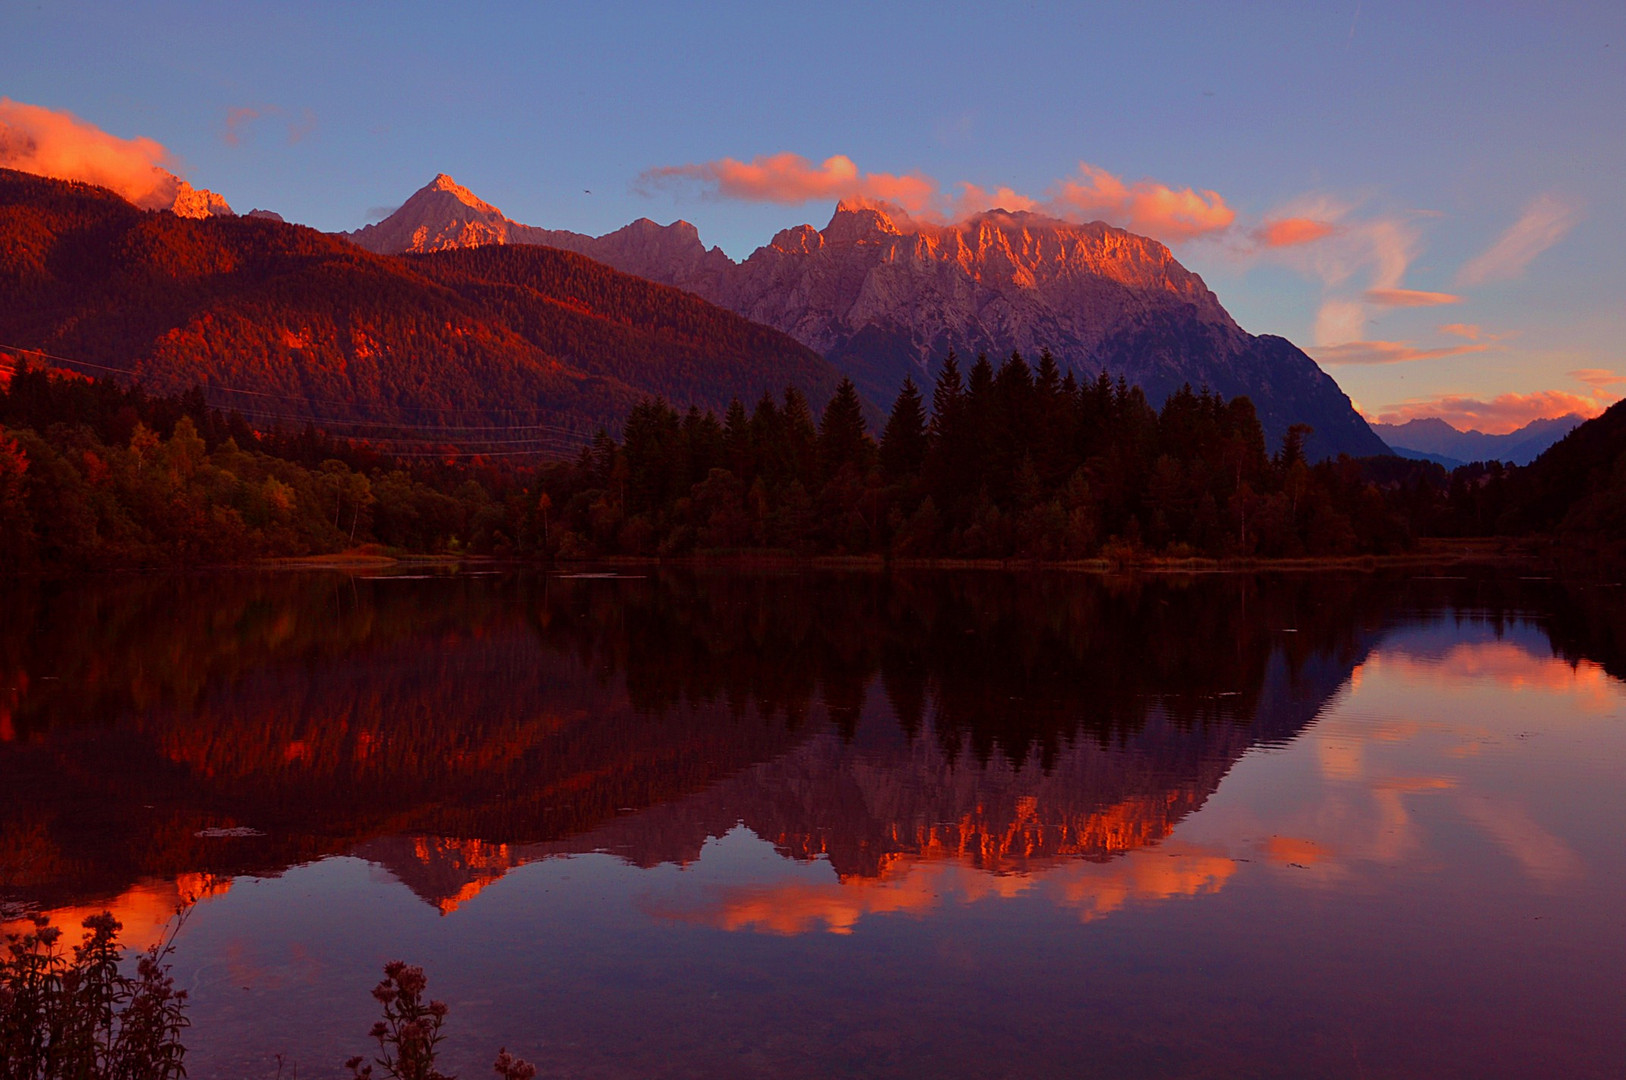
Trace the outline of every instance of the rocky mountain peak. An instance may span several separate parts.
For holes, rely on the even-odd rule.
[[[222,196],[212,191],[193,188],[187,181],[177,179],[172,202],[166,208],[178,216],[198,219],[215,216],[234,216],[234,212]]]
[[[824,237],[814,226],[806,224],[782,230],[775,235],[768,246],[774,250],[790,254],[809,254],[817,251],[824,245]]]
[[[404,211],[416,201],[420,204],[434,204],[444,207],[452,203],[459,204],[471,215],[490,220],[507,220],[499,209],[477,197],[468,189],[458,184],[447,174],[439,173],[400,208]]]
[[[823,230],[807,224],[783,230],[741,263],[702,243],[696,228],[683,220],[664,227],[645,218],[601,237],[532,227],[511,221],[442,174],[383,222],[348,235],[364,248],[389,253],[504,243],[542,244],[574,251],[635,275],[684,289],[757,322],[779,329],[836,363],[873,402],[890,402],[906,374],[924,383],[949,349],[1007,357],[1015,349],[1032,358],[1047,347],[1063,366],[1089,379],[1104,369],[1142,386],[1155,405],[1184,384],[1253,397],[1269,439],[1278,440],[1292,422],[1314,425],[1311,454],[1376,454],[1387,450],[1331,379],[1308,357],[1283,339],[1256,338],[1239,328],[1204,282],[1159,242],[1100,222],[1074,223],[1027,211],[989,210],[952,224],[916,223],[902,207],[866,200],[842,200]]]
[[[885,238],[904,235],[905,230],[896,223],[901,220],[911,232],[915,231],[914,224],[903,210],[884,203],[852,203],[845,200],[839,202],[829,223],[822,232],[824,241],[831,244],[852,244],[878,241]]]
[[[508,232],[512,224],[498,208],[482,200],[445,173],[440,173],[382,221],[345,235],[360,246],[379,253],[419,252],[510,242]]]

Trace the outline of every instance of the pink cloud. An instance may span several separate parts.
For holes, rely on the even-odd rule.
[[[1476,324],[1452,323],[1439,326],[1440,332],[1464,338],[1471,341],[1479,340],[1483,333],[1481,327]]]
[[[1610,395],[1609,387],[1626,384],[1626,376],[1606,369],[1579,369],[1566,372],[1570,377],[1592,388],[1595,395]]]
[[[1335,234],[1339,227],[1331,222],[1305,218],[1283,218],[1263,223],[1253,234],[1255,240],[1269,248],[1291,247],[1312,243]]]
[[[1077,176],[1059,182],[1050,189],[1050,205],[1087,217],[1098,217],[1136,232],[1166,240],[1179,241],[1227,229],[1235,220],[1235,213],[1218,193],[1211,190],[1175,189],[1151,180],[1141,180],[1129,185],[1120,178],[1086,163],[1080,163]]]
[[[927,211],[938,194],[938,182],[921,174],[860,173],[854,162],[844,155],[835,155],[816,165],[800,154],[784,153],[757,157],[746,163],[728,157],[713,162],[648,169],[639,177],[639,185],[646,189],[697,181],[711,196],[749,201],[796,204],[819,199],[832,200],[882,201],[897,204],[912,213]]]
[[[1324,365],[1381,365],[1437,359],[1483,351],[1490,346],[1483,344],[1472,344],[1419,349],[1408,342],[1374,341],[1351,341],[1335,345],[1321,346],[1315,349],[1315,360]]]
[[[1399,288],[1369,289],[1364,295],[1367,301],[1380,306],[1393,307],[1416,307],[1446,305],[1460,302],[1461,297],[1453,294]]]
[[[57,179],[84,182],[108,188],[146,210],[172,206],[181,181],[164,167],[171,157],[162,145],[149,138],[123,139],[108,133],[66,111],[61,112],[0,98],[0,166]]]
[[[1385,424],[1400,424],[1412,419],[1438,417],[1460,430],[1477,430],[1490,434],[1504,434],[1519,429],[1534,420],[1576,414],[1588,418],[1598,415],[1607,406],[1598,400],[1561,391],[1552,390],[1523,394],[1509,393],[1496,396],[1488,401],[1466,396],[1446,395],[1428,399],[1416,399],[1381,409],[1375,419]]]
[[[240,144],[243,128],[269,111],[276,110],[247,106],[230,107],[226,110],[225,127],[221,135],[222,140],[229,145],[235,146]]]
[[[1554,195],[1543,195],[1533,201],[1515,224],[1511,226],[1484,252],[1463,266],[1457,276],[1458,284],[1472,286],[1520,277],[1535,258],[1562,240],[1580,219],[1579,209]]]
[[[963,183],[954,207],[954,217],[961,219],[992,209],[1000,209],[1013,212],[1036,210],[1039,205],[1034,199],[1019,193],[1007,186],[1001,186],[990,192],[972,183]]]
[[[289,123],[288,128],[288,141],[291,146],[300,142],[315,130],[317,122],[314,112],[308,108],[301,110],[299,119]]]

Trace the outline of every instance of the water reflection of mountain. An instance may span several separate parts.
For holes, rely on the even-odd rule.
[[[640,865],[694,859],[703,843],[742,822],[792,857],[826,856],[842,876],[877,875],[893,858],[956,855],[999,873],[1066,856],[1100,859],[1157,840],[1205,800],[1248,746],[1294,737],[1346,679],[1381,631],[1419,602],[1418,586],[1359,577],[1220,577],[1132,582],[1062,575],[766,575],[681,573],[640,580],[576,581],[527,575],[383,581],[296,574],[83,582],[18,595],[0,638],[0,760],[0,864],[7,898],[54,906],[114,895],[140,879],[268,871],[350,850],[377,860],[446,911],[515,864],[557,853],[609,849]],[[1570,618],[1569,646],[1585,650],[1585,618]],[[1464,607],[1505,602],[1477,594]]]

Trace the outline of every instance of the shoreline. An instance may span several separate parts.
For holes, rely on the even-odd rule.
[[[1275,558],[1234,558],[1147,556],[1054,560],[1015,558],[891,558],[880,555],[800,555],[782,550],[703,552],[677,556],[612,555],[560,560],[475,555],[390,553],[374,546],[318,555],[269,557],[238,563],[126,567],[86,570],[47,569],[27,574],[0,574],[0,580],[53,578],[85,574],[231,572],[263,570],[358,572],[398,569],[497,566],[550,571],[574,571],[590,567],[651,567],[762,570],[906,571],[1063,572],[1094,574],[1161,574],[1375,572],[1386,570],[1442,568],[1524,569],[1564,576],[1593,576],[1616,568],[1587,551],[1567,546],[1550,537],[1423,539],[1414,550],[1398,554]]]

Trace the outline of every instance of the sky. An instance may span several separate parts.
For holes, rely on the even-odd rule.
[[[240,213],[259,206],[323,230],[353,229],[381,217],[442,171],[525,224],[602,234],[639,217],[695,222],[704,240],[741,259],[785,226],[826,223],[838,197],[884,198],[941,221],[996,204],[1121,225],[1158,237],[1203,278],[1245,330],[1287,336],[1317,359],[1372,419],[1438,415],[1458,426],[1503,432],[1538,416],[1597,411],[1626,393],[1626,4],[1601,3],[1029,4],[145,4],[0,1],[0,121],[74,142],[59,158],[82,163],[81,141],[101,137],[226,197]]]

